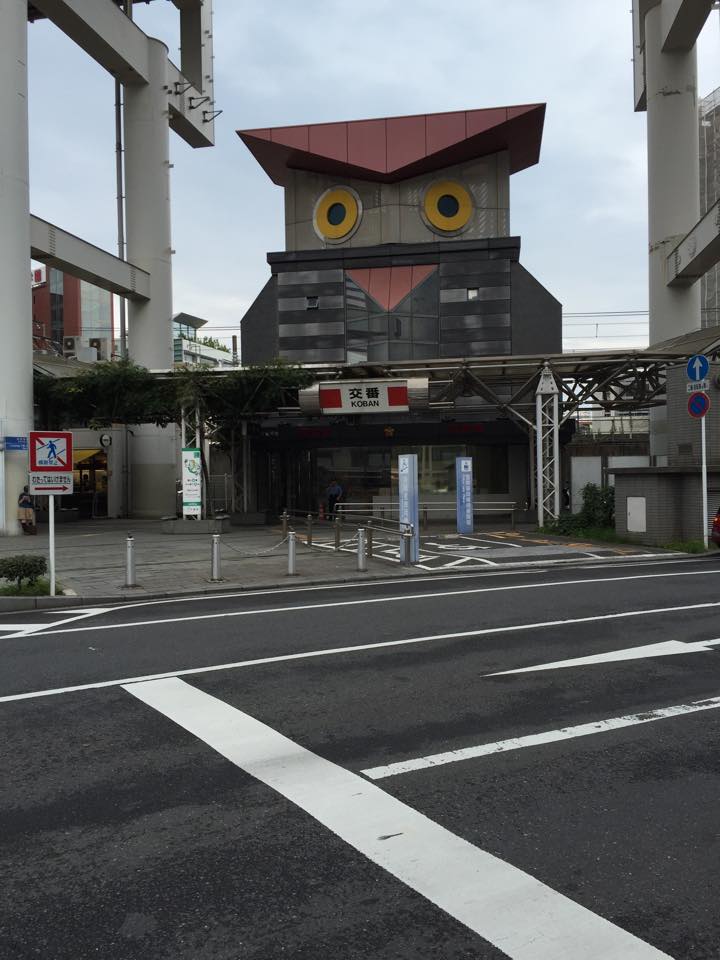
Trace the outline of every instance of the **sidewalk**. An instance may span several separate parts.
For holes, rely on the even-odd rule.
[[[325,542],[324,548],[306,546],[303,533],[298,529],[296,553],[296,576],[287,576],[287,545],[280,527],[234,528],[220,537],[222,583],[210,582],[211,534],[171,535],[161,532],[159,521],[119,520],[95,520],[56,525],[56,577],[63,591],[90,603],[107,602],[238,589],[270,587],[416,575],[424,572],[380,559],[368,559],[368,573],[358,573],[356,554],[332,549],[333,532],[330,526],[316,528],[313,539]],[[40,525],[37,536],[0,537],[0,557],[21,553],[48,556],[48,528]],[[125,588],[126,538],[130,532],[134,538],[137,588]],[[25,598],[0,598],[0,611],[18,609],[17,603]],[[343,532],[344,543],[353,538],[350,529]],[[23,606],[34,606],[28,597]]]
[[[315,584],[408,577],[551,564],[568,564],[584,558],[626,560],[663,554],[668,552],[636,545],[578,543],[569,538],[538,536],[530,526],[513,531],[488,528],[466,538],[436,529],[423,535],[419,565],[403,566],[398,563],[397,537],[376,540],[373,558],[367,560],[367,573],[357,572],[355,530],[345,527],[341,551],[334,550],[334,532],[330,524],[316,524],[311,549],[305,543],[304,523],[297,524],[296,576],[287,575],[287,544],[280,526],[235,528],[220,537],[222,582],[210,582],[211,534],[171,535],[161,532],[160,521],[96,520],[56,525],[56,577],[65,595],[57,603],[95,604],[253,588],[280,588],[292,585]],[[0,538],[0,557],[21,553],[48,556],[48,530],[41,525],[37,536]],[[126,537],[131,532],[134,538],[137,587],[125,588]],[[0,597],[0,612],[53,604],[53,600]]]

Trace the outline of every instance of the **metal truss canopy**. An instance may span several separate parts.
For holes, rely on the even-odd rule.
[[[451,406],[458,397],[476,397],[527,427],[534,427],[535,397],[542,373],[548,368],[557,382],[560,424],[572,417],[580,407],[587,410],[622,411],[661,405],[665,402],[665,368],[684,363],[691,354],[699,352],[714,355],[720,351],[720,326],[701,330],[637,351],[615,351],[526,356],[461,358],[426,361],[404,361],[347,365],[321,364],[304,364],[304,369],[317,374],[318,379],[387,378],[428,377],[430,384],[430,407]]]

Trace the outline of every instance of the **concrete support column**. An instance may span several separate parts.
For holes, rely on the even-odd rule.
[[[27,59],[27,0],[0,0],[0,298],[3,340],[0,352],[0,436],[26,435],[33,425],[32,308],[30,274],[30,240]],[[0,533],[15,535],[22,532],[16,517],[18,496],[27,480],[27,453],[0,452]]]
[[[665,260],[681,239],[699,221],[699,156],[696,47],[687,52],[662,52],[662,3],[649,10],[645,22],[645,53],[647,96],[648,185],[649,205],[649,277],[650,345],[700,328],[700,283],[685,287],[667,287]],[[667,455],[666,419],[664,410],[653,411],[651,434],[651,454],[662,459]]]
[[[173,367],[172,321],[172,290],[169,131],[167,62],[168,49],[161,41],[149,40],[149,83],[139,85],[126,85],[124,93],[125,170],[127,258],[151,273],[150,300],[144,303],[129,301],[128,306],[128,336],[129,356],[135,362],[152,369],[167,369]],[[132,494],[130,511],[133,516],[149,518],[175,514],[175,489],[177,474],[177,429],[173,426],[163,429],[150,424],[132,426],[129,453]]]
[[[129,327],[129,354],[134,361],[150,368],[171,368],[173,363],[172,336],[172,288],[169,137],[167,75],[168,48],[158,40],[149,40],[149,80],[148,84],[126,85],[124,93],[125,175],[127,246],[127,259],[151,273],[151,299],[143,303],[132,301],[128,303]]]

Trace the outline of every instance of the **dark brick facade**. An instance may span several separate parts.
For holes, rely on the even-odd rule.
[[[411,244],[388,244],[365,248],[342,248],[268,254],[272,277],[243,319],[241,330],[243,363],[261,363],[279,356],[292,361],[350,363],[561,352],[562,346],[562,311],[560,303],[519,264],[520,239],[512,237],[482,240]],[[356,283],[348,271],[411,266],[436,268],[390,310],[386,310]]]

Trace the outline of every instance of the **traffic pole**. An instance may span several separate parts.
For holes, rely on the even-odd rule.
[[[54,597],[56,593],[55,560],[55,535],[54,494],[49,494],[49,513],[48,517],[49,529],[49,557],[50,579],[50,596]]]
[[[702,499],[703,521],[703,538],[704,548],[708,550],[708,507],[707,484],[707,466],[706,443],[706,434],[705,417],[701,417],[701,445],[702,467]]]

